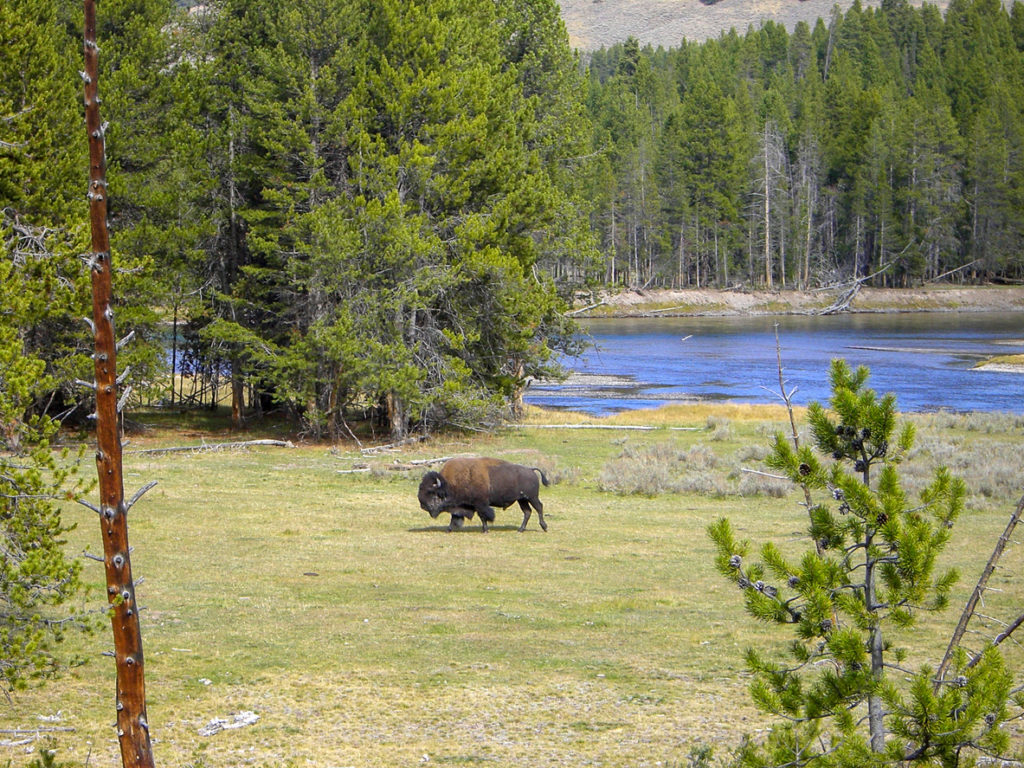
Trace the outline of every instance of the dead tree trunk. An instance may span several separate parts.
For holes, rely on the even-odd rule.
[[[100,121],[98,90],[98,56],[95,0],[84,0],[85,109],[90,161],[89,190],[92,253],[90,258],[93,301],[92,327],[95,344],[95,383],[97,446],[96,458],[99,481],[101,523],[107,590],[113,633],[117,676],[116,683],[117,731],[124,768],[150,768],[154,765],[146,712],[143,654],[139,618],[131,569],[127,522],[129,504],[125,504],[119,417],[118,387],[112,301],[112,275],[107,217],[107,193],[104,128]]]

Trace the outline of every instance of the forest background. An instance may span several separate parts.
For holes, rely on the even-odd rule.
[[[170,0],[103,0],[99,31],[119,331],[137,331],[123,357],[135,398],[210,405],[229,384],[234,423],[282,408],[313,438],[351,435],[350,421],[377,424],[391,438],[444,423],[475,427],[507,416],[526,378],[557,373],[559,356],[580,343],[565,311],[581,293],[600,288],[682,288],[803,289],[857,280],[880,287],[908,287],[929,281],[1018,282],[1024,274],[1024,154],[1024,8],[991,0],[955,0],[946,8],[887,1],[877,8],[853,7],[791,30],[775,22],[665,49],[642,46],[635,39],[593,51],[572,51],[556,2],[471,2],[224,0],[187,10]],[[6,351],[43,362],[46,373],[20,406],[67,417],[84,416],[89,402],[72,383],[92,366],[80,320],[86,307],[85,145],[80,96],[81,9],[67,0],[10,0],[0,10],[0,196]]]

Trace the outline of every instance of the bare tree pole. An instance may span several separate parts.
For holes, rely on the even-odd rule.
[[[119,430],[118,384],[112,301],[112,274],[107,216],[107,190],[104,135],[105,127],[100,120],[98,89],[98,47],[96,41],[96,0],[84,0],[84,97],[90,161],[89,192],[92,252],[90,258],[94,318],[90,321],[95,343],[95,383],[97,450],[96,456],[100,496],[99,516],[102,530],[107,591],[115,647],[117,731],[124,768],[150,768],[154,765],[146,709],[143,655],[140,625],[130,561],[127,516],[130,505],[125,503],[123,483],[122,448]]]
[[[774,325],[780,395],[786,406],[791,428],[791,435],[795,450],[799,451],[800,447],[799,431],[796,424],[792,396],[797,388],[787,391],[783,371],[781,352],[781,344],[779,334],[779,325],[777,321]],[[800,482],[801,487],[804,493],[806,506],[809,516],[814,506],[809,487],[806,483]],[[822,555],[824,551],[819,540],[815,540],[815,545],[818,556]]]
[[[986,588],[990,577],[995,570],[1005,548],[1010,541],[1013,532],[1024,513],[1024,496],[1022,496],[1010,518],[1005,530],[998,540],[987,564],[967,603],[951,638],[945,654],[936,672],[934,687],[937,691],[942,683],[956,648],[959,644]],[[1019,618],[994,641],[992,645],[998,645],[1010,635],[1021,623],[1023,619]],[[977,659],[976,657],[969,666],[973,666]]]

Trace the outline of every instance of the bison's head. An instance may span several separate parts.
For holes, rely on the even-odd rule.
[[[419,488],[418,497],[421,508],[428,512],[432,518],[436,518],[444,510],[445,502],[448,497],[448,484],[439,472],[431,471],[424,475]]]

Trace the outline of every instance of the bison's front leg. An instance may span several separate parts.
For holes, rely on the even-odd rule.
[[[495,510],[490,506],[486,504],[477,504],[476,510],[480,517],[482,524],[482,532],[488,532],[488,523],[493,522],[496,516]]]
[[[461,515],[457,515],[453,514],[451,517],[450,523],[447,529],[448,532],[450,532],[461,529],[463,526],[465,521],[465,517]]]

